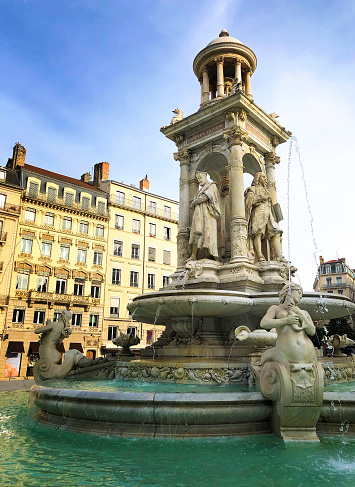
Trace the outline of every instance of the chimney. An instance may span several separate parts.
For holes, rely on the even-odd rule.
[[[323,265],[324,264],[324,260],[322,256],[318,257],[320,258],[320,264]]]
[[[109,163],[107,162],[101,162],[94,165],[94,178],[93,185],[98,188],[100,187],[100,183],[109,179]]]
[[[83,174],[80,179],[84,182],[87,183],[91,180],[91,176],[90,172],[87,172]]]
[[[147,191],[149,190],[149,181],[147,176],[146,174],[145,178],[140,181],[140,190]]]
[[[26,149],[18,142],[14,145],[13,152],[13,157],[8,159],[7,166],[5,166],[11,169],[15,169],[17,167],[23,167],[25,163],[26,151]]]

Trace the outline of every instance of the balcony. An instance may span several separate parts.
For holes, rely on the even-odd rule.
[[[121,198],[117,199],[116,196],[110,196],[110,205],[116,206],[132,210],[142,214],[145,214],[149,216],[171,221],[178,223],[178,214],[166,211],[166,210],[158,208],[154,210],[148,203],[145,206],[143,202],[139,205],[131,199],[127,198]]]
[[[88,311],[91,305],[100,305],[100,298],[92,298],[91,296],[85,295],[62,294],[50,292],[42,292],[31,290],[21,297],[26,297],[29,301],[29,307],[33,307],[35,302],[44,302],[48,303],[50,309],[56,304],[66,305],[69,310],[75,305],[84,307],[85,311]]]
[[[79,212],[87,213],[91,215],[98,216],[109,217],[109,211],[107,208],[103,209],[98,207],[92,207],[91,205],[87,205],[83,203],[79,203],[66,200],[63,198],[56,197],[42,193],[35,193],[32,191],[26,190],[25,197],[42,203],[46,203],[52,206],[60,206],[60,207],[73,209]]]
[[[20,206],[8,203],[3,203],[1,204],[0,205],[0,210],[3,211],[10,213],[17,214],[19,215],[21,212],[21,208]]]
[[[347,287],[347,283],[345,282],[339,282],[335,283],[327,283],[323,286],[321,287],[328,288],[334,288],[343,287]]]

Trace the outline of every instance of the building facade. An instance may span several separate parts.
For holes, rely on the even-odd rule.
[[[134,322],[127,309],[127,305],[133,298],[142,293],[152,292],[169,284],[169,276],[174,272],[177,262],[178,203],[173,200],[149,193],[149,181],[147,176],[140,181],[140,189],[111,180],[100,180],[100,188],[107,192],[109,196],[110,214],[108,247],[106,268],[107,272],[105,295],[104,328],[102,342],[107,351],[113,349],[112,340],[122,332],[131,332],[141,339],[140,348],[152,344],[160,335],[165,327]],[[99,174],[108,177],[108,173],[100,169]]]
[[[8,297],[3,335],[7,339],[2,341],[0,352],[0,375],[5,376],[29,376],[34,362],[38,356],[38,336],[34,332],[35,328],[45,324],[47,319],[56,320],[64,308],[72,312],[71,325],[73,332],[63,343],[64,349],[75,348],[94,358],[100,353],[103,325],[104,291],[109,214],[106,193],[88,182],[89,176],[84,174],[81,180],[71,178],[25,163],[26,150],[18,143],[14,149],[13,158],[7,163],[7,169],[18,175],[18,190],[22,192],[19,218],[14,246],[12,271],[9,281]]]
[[[330,294],[338,294],[343,295],[349,298],[353,301],[355,301],[355,271],[348,266],[345,258],[335,259],[337,260],[324,261],[323,257],[320,257],[320,264],[317,277],[316,278],[313,287],[315,291]]]

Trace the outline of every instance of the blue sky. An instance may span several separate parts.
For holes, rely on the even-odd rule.
[[[28,163],[77,177],[102,160],[110,162],[110,178],[136,185],[147,173],[151,183],[151,191],[178,199],[179,168],[172,156],[175,146],[158,131],[161,126],[169,123],[174,108],[181,107],[186,115],[195,112],[200,102],[200,86],[192,71],[192,62],[196,54],[224,28],[251,48],[258,58],[258,67],[252,79],[254,101],[268,112],[278,112],[280,122],[298,138],[304,167],[318,248],[326,260],[345,256],[350,266],[355,267],[354,242],[355,233],[352,221],[355,168],[353,152],[355,95],[354,81],[355,1],[332,1],[160,0],[112,1],[106,0],[0,0],[0,164],[5,164],[17,140],[26,147]],[[299,268],[301,281],[306,289],[311,289],[316,270],[307,205],[297,159],[293,157],[291,167],[291,246],[291,260]],[[282,161],[277,170],[279,200],[286,216],[286,186],[288,145],[277,148]]]

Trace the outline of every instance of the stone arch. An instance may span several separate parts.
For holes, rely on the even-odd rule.
[[[208,173],[211,179],[220,185],[223,176],[226,176],[227,172],[226,168],[230,162],[230,154],[229,150],[221,148],[221,146],[209,144],[200,153],[198,157],[197,162],[193,170],[191,175],[191,179],[196,178],[196,172],[200,171],[204,171]]]
[[[242,159],[243,163],[243,172],[246,173],[251,174],[253,177],[257,172],[261,172],[265,173],[265,170],[264,165],[261,161],[262,156],[260,156],[256,153],[254,154],[251,152],[245,152]]]

